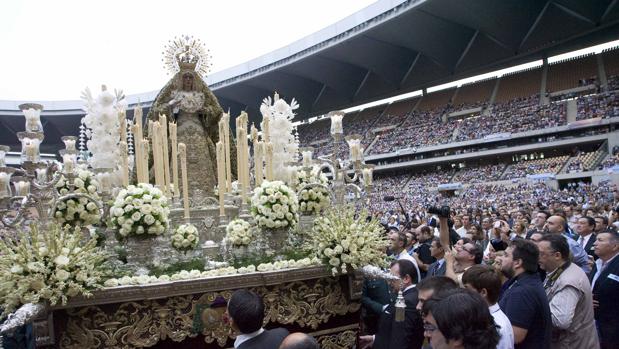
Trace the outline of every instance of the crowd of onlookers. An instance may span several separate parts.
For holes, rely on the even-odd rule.
[[[433,348],[617,348],[619,341],[619,304],[615,301],[619,290],[619,233],[619,190],[608,182],[593,184],[571,183],[561,190],[553,189],[541,183],[505,186],[489,185],[474,185],[451,197],[426,191],[416,204],[392,204],[391,209],[374,211],[373,216],[385,227],[389,245],[387,253],[391,258],[389,273],[395,276],[394,280],[368,272],[363,286],[360,348],[421,348],[428,344]],[[399,178],[389,184],[399,184],[406,179]],[[429,205],[439,206],[430,210]]]
[[[536,174],[549,173],[556,174],[563,166],[569,157],[568,155],[555,157],[538,159],[519,162],[508,166],[502,178],[505,179],[523,178],[529,175]]]
[[[619,97],[616,90],[612,90],[580,97],[577,101],[578,111],[577,116],[577,120],[589,119],[598,117],[603,118],[615,117],[619,116]]]

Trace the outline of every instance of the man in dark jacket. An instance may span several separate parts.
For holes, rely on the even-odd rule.
[[[231,327],[238,334],[234,344],[234,349],[278,349],[285,337],[289,334],[287,330],[283,328],[278,328],[270,330],[266,330],[262,327],[264,316],[264,304],[260,296],[248,290],[237,290],[232,295],[227,306],[227,311]]]
[[[600,341],[600,346],[602,349],[611,348],[616,348],[619,343],[619,302],[616,301],[619,294],[619,233],[613,232],[602,232],[597,235],[594,245],[595,254],[599,257],[595,263],[590,275],[592,286],[594,313]]]
[[[380,317],[378,331],[375,336],[363,336],[360,338],[361,342],[361,348],[392,349],[417,349],[421,348],[424,340],[423,333],[423,321],[419,312],[416,308],[418,301],[418,292],[416,288],[417,278],[417,273],[414,264],[408,260],[403,259],[393,262],[391,268],[391,273],[401,279],[401,282],[398,281],[394,283],[395,288],[400,287],[405,301],[404,317],[402,321],[396,321],[396,312],[395,301],[393,301],[385,307]]]

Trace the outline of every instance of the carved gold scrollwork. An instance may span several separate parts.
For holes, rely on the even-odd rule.
[[[360,304],[355,302],[349,302],[337,280],[329,278],[303,282],[295,282],[279,286],[273,289],[260,289],[256,291],[263,296],[267,311],[265,321],[286,324],[296,323],[303,327],[310,327],[315,330],[321,323],[326,323],[332,316],[345,314],[356,311],[360,308]]]
[[[347,330],[336,334],[330,335],[321,336],[317,338],[321,348],[324,349],[346,349],[354,347],[356,340],[356,332],[351,330]]]
[[[122,303],[113,311],[105,311],[97,306],[67,309],[67,328],[61,336],[60,347],[69,349],[100,348],[137,348],[150,347],[163,340],[169,339],[176,342],[202,334],[206,343],[216,342],[221,347],[225,346],[229,338],[234,338],[234,334],[229,326],[222,320],[226,302],[234,291],[228,290],[219,292],[210,292],[197,297],[193,295],[173,297],[160,300],[148,300]],[[315,280],[300,281],[272,286],[251,289],[262,295],[265,303],[265,324],[272,322],[286,325],[295,323],[303,327],[317,328],[320,324],[327,323],[331,317],[358,311],[361,304],[348,300],[337,279],[329,278],[323,278]],[[343,338],[324,339],[327,344],[324,348],[346,348],[337,343],[343,343],[348,339]]]

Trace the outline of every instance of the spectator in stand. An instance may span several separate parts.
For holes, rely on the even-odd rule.
[[[397,232],[390,235],[391,243],[391,250],[396,260],[408,260],[412,262],[414,266],[417,271],[417,275],[415,280],[421,280],[421,275],[415,259],[409,255],[405,248],[407,241],[406,234],[402,232]]]
[[[431,264],[437,261],[432,255],[431,248],[432,238],[433,240],[434,235],[430,227],[423,225],[417,228],[419,236],[419,245],[413,255],[421,272],[422,278],[425,278]]]
[[[445,275],[452,278],[462,287],[462,276],[465,271],[474,265],[482,263],[483,255],[482,251],[478,246],[471,242],[466,242],[460,246],[457,244],[453,250],[445,253],[446,267],[446,271]]]
[[[619,302],[617,302],[617,296],[619,293],[619,257],[619,233],[613,232],[603,232],[597,235],[594,245],[594,249],[599,258],[595,263],[590,276],[592,287],[595,318],[599,336],[601,349],[617,348],[619,341]]]
[[[527,234],[526,239],[530,239],[532,234],[537,232],[541,234],[544,230],[544,226],[545,228],[546,221],[550,216],[551,215],[547,212],[542,210],[542,211],[537,212],[535,216],[534,223],[534,228],[528,231]]]
[[[461,237],[465,237],[467,233],[471,226],[471,224],[470,215],[466,214],[462,216],[462,228],[461,226],[458,230],[457,228],[456,231],[460,236]]]
[[[588,256],[585,251],[583,247],[579,244],[575,240],[568,236],[565,230],[565,219],[561,216],[556,215],[549,217],[546,223],[546,229],[548,233],[562,236],[565,238],[569,245],[572,256],[572,261],[580,267],[582,268],[585,273],[589,273],[590,269],[588,260]]]
[[[499,341],[499,335],[494,320],[489,311],[488,305],[478,293],[463,289],[456,289],[436,294],[424,304],[423,308],[425,335],[434,349],[463,348],[492,349],[496,348]]]
[[[440,276],[444,276],[446,271],[446,264],[444,259],[445,253],[444,247],[442,246],[440,238],[436,237],[433,237],[430,247],[430,251],[431,255],[436,261],[429,266],[427,272],[426,277]]]
[[[588,216],[583,217],[579,218],[576,227],[576,232],[579,236],[577,241],[580,246],[582,246],[588,256],[591,256],[595,259],[599,258],[594,253],[593,245],[596,239],[594,231],[595,227],[595,219]]]
[[[509,278],[499,299],[500,308],[508,317],[513,328],[515,345],[516,349],[532,348],[550,348],[552,322],[547,298],[543,286],[537,273],[539,257],[539,251],[535,243],[525,240],[519,239],[513,241],[502,257],[497,258],[501,266],[501,271]]]
[[[553,333],[551,343],[551,348],[599,348],[598,338],[595,332],[592,293],[587,275],[576,265],[570,262],[570,251],[566,239],[559,235],[548,234],[542,238],[538,245],[539,249],[539,265],[547,274],[544,283],[544,288],[548,297],[551,314]]]
[[[497,304],[501,288],[502,282],[501,278],[498,272],[490,267],[481,265],[475,265],[466,271],[463,275],[463,281],[464,287],[471,290],[479,293],[484,299],[489,306],[489,310],[499,331],[500,339],[496,349],[514,349],[514,333],[510,321]]]

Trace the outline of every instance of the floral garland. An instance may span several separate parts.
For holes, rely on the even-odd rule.
[[[98,223],[101,219],[100,211],[96,204],[87,198],[74,198],[58,202],[56,209],[53,215],[56,221],[61,225],[80,226],[86,226]],[[77,169],[77,175],[73,180],[73,189],[69,180],[62,176],[56,184],[56,189],[60,195],[65,195],[73,193],[87,194],[96,200],[100,200],[97,191],[99,185],[90,171],[83,169]]]
[[[234,246],[246,246],[250,244],[254,239],[250,224],[242,219],[238,218],[233,220],[227,225],[226,229],[226,233],[225,240]]]
[[[286,260],[259,264],[258,266],[252,265],[236,268],[229,266],[205,271],[193,270],[189,271],[185,270],[169,275],[162,275],[158,277],[153,275],[127,276],[120,278],[112,278],[105,281],[103,286],[110,287],[136,285],[142,285],[182,280],[186,280],[204,278],[208,278],[239,274],[245,274],[257,272],[270,272],[289,269],[302,268],[321,265],[321,261],[316,258],[305,258],[298,260]]]
[[[385,249],[389,245],[383,233],[383,228],[376,220],[366,221],[367,212],[361,212],[357,218],[353,208],[345,208],[341,210],[332,210],[323,217],[319,217],[315,222],[310,243],[310,249],[316,253],[316,257],[322,260],[324,264],[328,265],[334,275],[340,272],[345,273],[350,268],[356,269],[368,265],[383,266],[385,262]]]
[[[199,239],[198,229],[194,225],[190,223],[186,223],[176,228],[171,238],[171,242],[173,247],[178,250],[182,251],[186,251],[195,249],[198,245]]]
[[[19,231],[15,237],[6,236],[0,240],[0,297],[0,307],[4,309],[1,318],[12,312],[21,305],[29,303],[38,303],[46,301],[53,305],[59,303],[66,304],[68,298],[80,295],[85,296],[91,296],[90,291],[101,287],[105,274],[100,266],[107,258],[106,254],[96,246],[96,238],[90,238],[84,244],[84,236],[77,228],[73,230],[63,229],[55,225],[47,229],[40,230],[34,225],[27,231]]]
[[[119,234],[123,237],[131,235],[159,235],[163,234],[168,226],[168,220],[169,210],[167,198],[163,195],[162,191],[149,184],[139,183],[137,186],[131,185],[119,192],[113,205],[110,210],[111,218],[111,228],[118,229]]]
[[[328,208],[330,203],[329,191],[325,188],[318,186],[302,189],[304,185],[315,184],[328,185],[328,179],[324,173],[318,173],[318,169],[314,168],[309,173],[302,169],[301,169],[296,172],[296,180],[295,187],[301,192],[298,192],[299,202],[299,207],[300,211],[312,214],[317,214],[324,209]]]
[[[280,181],[264,181],[261,186],[256,188],[251,199],[251,212],[259,227],[268,228],[282,228],[293,227],[297,224],[298,218],[297,209],[298,211],[298,202],[297,197],[293,190]]]

